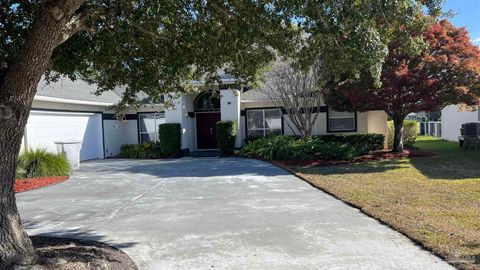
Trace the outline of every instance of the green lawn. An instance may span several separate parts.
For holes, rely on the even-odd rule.
[[[466,269],[480,269],[480,151],[464,151],[459,148],[457,143],[443,141],[425,137],[420,137],[415,145],[422,150],[436,153],[433,157],[406,158],[393,160],[376,161],[340,166],[323,167],[293,166],[289,168],[310,183],[361,209],[366,213],[390,225],[457,266]]]

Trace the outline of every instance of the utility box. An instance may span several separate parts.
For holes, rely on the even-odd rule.
[[[459,138],[460,146],[466,149],[480,149],[480,122],[469,122],[471,123],[466,123],[462,124],[460,131],[461,136],[459,136]]]
[[[80,152],[82,144],[82,141],[58,141],[60,142],[55,142],[57,148],[57,152],[61,154],[64,154],[70,164],[72,170],[78,170],[80,167]]]

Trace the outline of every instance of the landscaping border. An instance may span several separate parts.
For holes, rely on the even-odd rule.
[[[31,190],[37,189],[48,186],[64,182],[70,178],[69,176],[51,176],[49,177],[28,178],[26,179],[16,179],[15,182],[15,193],[19,193]]]

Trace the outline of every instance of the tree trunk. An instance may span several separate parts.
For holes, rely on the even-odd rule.
[[[403,125],[404,117],[400,116],[396,116],[393,118],[394,124],[394,132],[393,147],[392,151],[400,153],[404,151],[403,140]]]
[[[28,118],[32,102],[36,92],[38,84],[50,63],[53,50],[75,33],[75,29],[66,26],[83,0],[64,0],[56,2],[57,6],[46,6],[40,11],[37,19],[31,29],[19,55],[15,58],[15,62],[9,66],[0,82],[0,268],[5,269],[1,266],[16,264],[32,264],[36,258],[33,246],[21,222],[15,199],[14,187],[17,159],[21,146],[24,131]]]
[[[17,155],[19,151],[22,138],[23,129],[20,125],[13,121],[7,121],[3,120],[0,130],[0,173],[1,177],[0,196],[0,269],[2,265],[19,264],[29,264],[34,262],[36,258],[32,244],[21,223],[20,216],[18,212],[15,199],[14,188],[15,174],[17,162]]]

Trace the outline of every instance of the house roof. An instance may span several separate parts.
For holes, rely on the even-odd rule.
[[[94,84],[89,84],[86,82],[81,80],[77,80],[73,81],[67,78],[61,78],[57,81],[48,83],[44,80],[42,80],[37,88],[37,96],[65,99],[70,100],[76,100],[96,102],[111,103],[115,103],[121,100],[121,96],[113,91],[109,91],[105,92],[100,95],[96,95],[93,93],[97,90],[97,86]]]
[[[267,101],[271,99],[265,92],[266,91],[262,91],[262,88],[258,88],[256,89],[251,89],[242,93],[241,97],[241,101],[247,102],[248,101]]]
[[[41,81],[37,89],[36,97],[39,101],[41,97],[45,97],[59,99],[58,102],[62,100],[72,100],[79,101],[103,103],[112,105],[120,101],[125,90],[124,88],[117,88],[111,91],[104,92],[100,95],[96,95],[97,86],[94,84],[90,84],[82,80],[77,80],[73,81],[67,78],[62,77],[56,81],[48,83],[44,80]],[[270,99],[260,87],[256,89],[251,89],[242,93],[241,98],[242,101],[266,101]],[[220,75],[221,79],[223,83],[226,83],[235,81],[235,77],[228,75]],[[136,94],[139,101],[148,101],[148,95],[143,92],[140,92]]]

